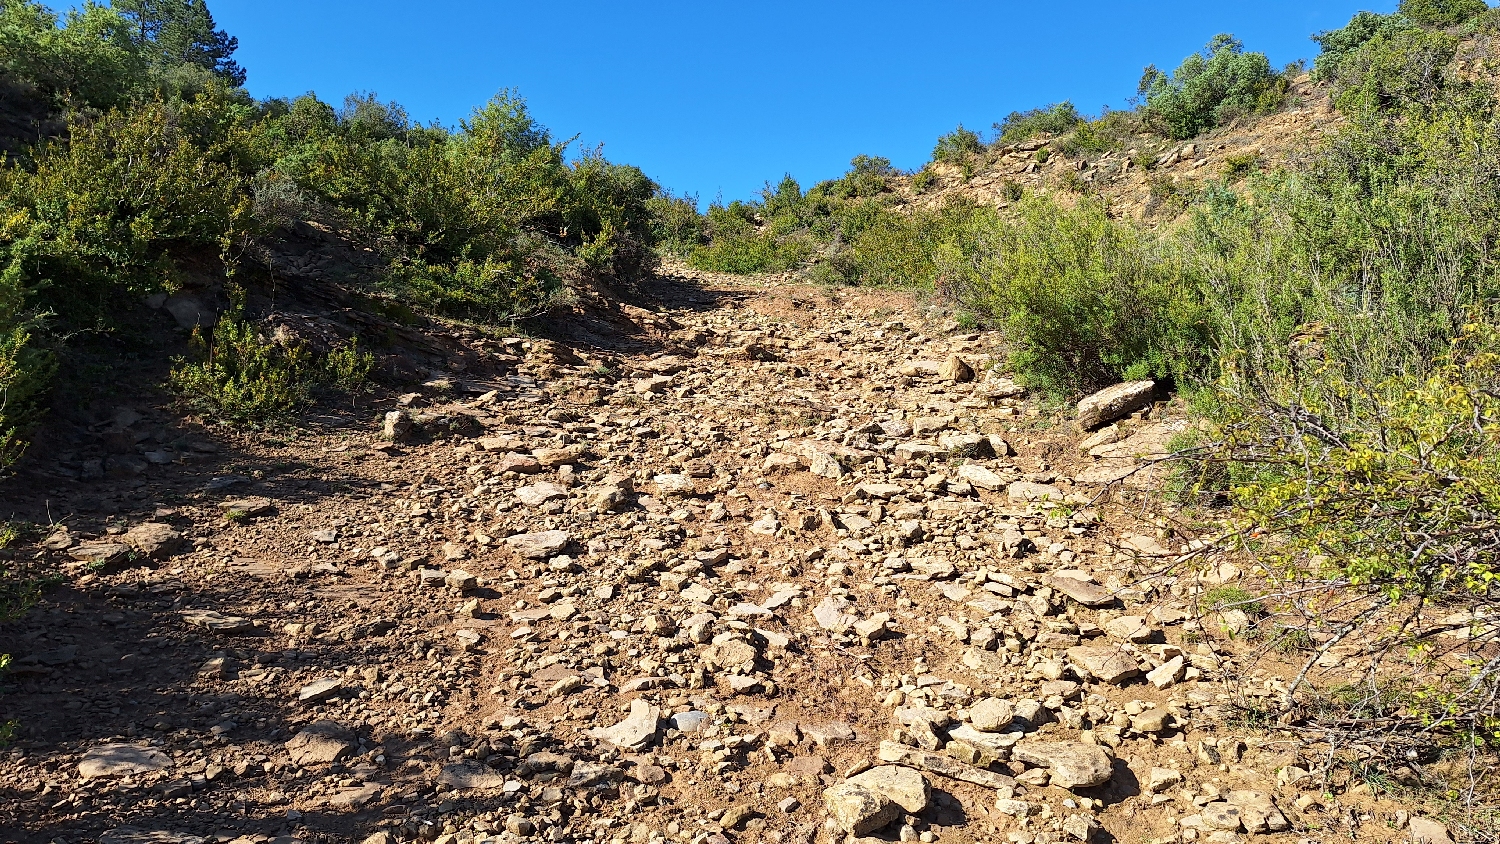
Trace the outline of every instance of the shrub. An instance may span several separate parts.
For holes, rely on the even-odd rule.
[[[664,191],[660,191],[647,202],[654,240],[661,249],[671,254],[682,256],[703,245],[707,238],[704,217],[698,212],[697,197],[687,196],[679,197]]]
[[[246,137],[236,124],[235,103],[222,89],[193,103],[154,102],[128,112],[114,111],[92,122],[74,124],[68,143],[54,143],[34,152],[34,170],[13,167],[0,170],[0,203],[8,217],[0,234],[0,261],[22,286],[50,308],[77,323],[98,321],[119,300],[173,287],[172,255],[197,252],[219,257],[224,272],[232,272],[234,256],[252,230],[252,204],[246,180],[236,166],[237,145]],[[227,119],[232,128],[205,133],[204,127]]]
[[[1446,70],[1458,47],[1458,39],[1445,33],[1411,28],[1401,28],[1380,33],[1343,58],[1338,67],[1335,104],[1344,113],[1375,113],[1410,107],[1428,108],[1450,97],[1450,81]]]
[[[171,372],[170,385],[190,408],[211,418],[233,425],[264,426],[281,422],[310,402],[314,362],[311,351],[301,344],[280,345],[263,339],[252,325],[231,316],[224,316],[215,327],[207,341],[195,329],[194,344],[196,360],[180,360]]]
[[[964,164],[970,157],[982,153],[985,147],[978,135],[960,124],[954,131],[940,137],[932,154],[932,161],[954,164]]]
[[[707,215],[708,244],[693,251],[690,261],[694,267],[712,271],[743,274],[782,271],[795,267],[811,254],[811,245],[804,239],[793,236],[780,236],[769,227],[760,226],[755,207],[736,200],[726,206],[712,205]]]
[[[1146,111],[1169,137],[1180,140],[1194,137],[1239,116],[1269,112],[1279,107],[1284,97],[1287,82],[1272,70],[1264,53],[1245,52],[1241,42],[1226,33],[1215,37],[1200,53],[1189,56],[1170,76],[1152,66],[1147,67],[1138,86],[1138,94],[1144,98]]]
[[[1074,209],[1065,209],[1044,198],[1027,197],[1019,204],[1014,222],[991,216],[978,217],[971,252],[946,254],[943,270],[955,279],[955,291],[962,304],[1001,327],[1012,348],[1011,363],[1027,383],[1059,395],[1085,391],[1127,378],[1191,376],[1204,370],[1210,340],[1190,268],[1177,251],[1127,223],[1111,220],[1100,203],[1082,198]]]
[[[1256,400],[1234,405],[1223,443],[1224,458],[1258,467],[1257,478],[1234,489],[1241,541],[1289,592],[1314,584],[1310,622],[1323,635],[1303,674],[1325,653],[1354,636],[1368,652],[1408,653],[1405,670],[1416,694],[1412,705],[1380,711],[1383,733],[1463,747],[1476,743],[1500,744],[1500,722],[1491,703],[1500,692],[1500,669],[1489,659],[1438,659],[1440,634],[1457,628],[1472,655],[1493,648],[1500,632],[1494,621],[1500,609],[1500,449],[1494,448],[1500,405],[1496,373],[1500,360],[1500,332],[1490,322],[1469,323],[1426,375],[1397,375],[1377,383],[1359,380],[1335,358],[1317,362],[1322,380],[1339,390],[1362,393],[1372,411],[1357,428],[1344,428],[1312,407],[1275,407]],[[1287,707],[1298,690],[1295,683],[1288,693]]]
[[[1346,58],[1375,37],[1388,34],[1407,27],[1408,23],[1399,15],[1383,15],[1361,10],[1342,29],[1320,32],[1312,37],[1320,48],[1320,53],[1314,62],[1314,77],[1321,80],[1336,78],[1341,64]]]
[[[1259,155],[1254,152],[1244,152],[1226,156],[1223,165],[1223,176],[1230,181],[1242,179],[1255,171],[1259,163]]]
[[[937,180],[936,174],[929,168],[925,166],[913,176],[910,184],[913,190],[918,193],[922,193],[935,184]]]
[[[1075,107],[1069,100],[1035,109],[1011,112],[1003,121],[994,125],[999,141],[1005,143],[1015,143],[1022,142],[1041,134],[1060,135],[1069,131],[1084,120]]]
[[[975,219],[993,213],[964,199],[952,198],[937,210],[916,210],[904,212],[878,207],[866,207],[868,218],[856,224],[846,224],[849,241],[843,248],[835,250],[819,268],[825,280],[866,286],[934,289],[941,286],[937,255],[944,249],[967,251],[967,238],[971,235]]]
[[[1118,148],[1120,144],[1118,139],[1101,120],[1097,123],[1085,122],[1078,124],[1074,131],[1057,142],[1058,151],[1070,157],[1079,157],[1091,154],[1099,154]]]
[[[252,325],[232,314],[222,317],[206,340],[198,329],[194,333],[192,358],[178,360],[170,374],[169,383],[187,407],[227,425],[263,427],[281,423],[313,401],[315,388],[353,396],[365,390],[375,357],[360,349],[357,338],[334,347],[320,357],[307,344],[296,341],[275,342],[264,338]]]
[[[1459,25],[1478,15],[1488,11],[1489,7],[1484,0],[1401,0],[1398,11],[1413,22],[1423,27],[1446,28]]]

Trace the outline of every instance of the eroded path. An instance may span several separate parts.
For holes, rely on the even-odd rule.
[[[512,370],[484,394],[436,380],[402,401],[391,444],[368,413],[296,438],[254,437],[169,451],[140,439],[193,485],[170,493],[137,483],[110,516],[80,516],[20,553],[67,561],[137,556],[90,574],[83,565],[28,618],[5,628],[3,649],[19,657],[0,707],[22,723],[18,744],[0,756],[0,841],[360,841],[588,841],[610,842],[841,841],[848,833],[920,841],[1295,840],[1343,818],[1301,777],[1292,745],[1225,725],[1229,694],[1273,694],[1277,681],[1246,673],[1172,582],[1139,578],[1170,547],[1097,518],[1091,487],[1172,430],[1145,410],[1094,442],[1098,465],[1008,381],[983,374],[995,339],[958,331],[907,298],[708,280],[668,284],[682,299],[645,319],[667,344],[646,355],[521,340],[488,348]],[[129,437],[161,416],[103,423],[100,436]],[[1368,814],[1363,826],[1379,841],[1382,819]]]

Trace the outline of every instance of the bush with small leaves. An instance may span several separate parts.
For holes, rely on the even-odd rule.
[[[993,125],[1001,143],[1016,143],[1025,141],[1042,134],[1057,136],[1070,131],[1084,120],[1071,102],[1065,101],[1034,109],[1012,112],[1002,121]]]
[[[1144,100],[1146,113],[1171,139],[1189,139],[1239,116],[1266,113],[1277,109],[1284,99],[1287,83],[1282,76],[1273,71],[1265,54],[1245,51],[1242,42],[1227,34],[1217,35],[1201,52],[1188,57],[1173,73],[1168,74],[1152,66],[1145,68],[1137,92]]]
[[[1459,25],[1487,11],[1489,7],[1484,0],[1401,0],[1398,8],[1400,13],[1417,25],[1434,28],[1447,28]]]
[[[977,134],[960,125],[954,131],[940,137],[932,154],[932,161],[958,165],[967,162],[970,158],[983,152],[985,148],[983,143]]]

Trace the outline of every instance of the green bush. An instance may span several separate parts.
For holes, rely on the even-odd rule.
[[[697,197],[678,197],[664,191],[659,192],[646,202],[653,234],[653,239],[660,249],[671,254],[684,256],[705,243],[707,239],[704,217],[698,212]]]
[[[689,262],[697,268],[712,271],[742,274],[783,271],[797,266],[811,254],[811,244],[804,238],[779,234],[773,227],[761,225],[756,207],[736,200],[727,206],[713,205],[705,217],[709,242],[693,251]]]
[[[1138,94],[1143,97],[1147,114],[1169,137],[1180,140],[1194,137],[1239,116],[1266,113],[1279,108],[1285,96],[1286,81],[1272,70],[1264,53],[1245,52],[1241,42],[1226,34],[1215,36],[1201,52],[1188,57],[1171,75],[1150,66],[1146,68],[1138,86]]]
[[[1415,23],[1423,27],[1444,28],[1457,26],[1482,13],[1486,12],[1489,8],[1485,0],[1401,0],[1398,12]]]
[[[1320,46],[1320,53],[1314,61],[1314,77],[1321,80],[1337,78],[1340,66],[1346,58],[1375,37],[1389,34],[1409,26],[1408,22],[1399,15],[1383,15],[1366,11],[1362,11],[1355,14],[1343,28],[1314,34],[1313,39]]]
[[[227,425],[261,427],[284,423],[295,413],[310,404],[318,387],[352,396],[363,391],[374,362],[373,355],[360,350],[357,340],[337,346],[320,357],[301,342],[274,342],[263,337],[251,324],[232,315],[224,316],[206,339],[196,329],[193,338],[193,357],[176,361],[168,382],[186,406],[206,417]]]
[[[1492,705],[1500,689],[1500,671],[1492,659],[1428,660],[1445,628],[1437,619],[1461,610],[1473,621],[1456,625],[1477,654],[1493,648],[1500,635],[1494,621],[1500,608],[1500,543],[1494,526],[1500,522],[1500,451],[1495,448],[1496,425],[1500,417],[1500,332],[1489,322],[1464,325],[1448,352],[1438,356],[1426,375],[1398,374],[1379,382],[1362,381],[1336,359],[1319,360],[1320,378],[1337,392],[1361,393],[1372,412],[1355,428],[1337,428],[1317,407],[1275,406],[1244,394],[1229,405],[1221,456],[1257,468],[1256,479],[1233,490],[1241,540],[1277,581],[1292,591],[1312,584],[1320,595],[1337,594],[1338,617],[1311,621],[1322,626],[1322,647],[1309,661],[1353,636],[1370,652],[1405,652],[1416,695],[1411,705],[1380,712],[1380,719],[1390,734],[1413,732],[1420,740],[1465,749],[1476,743],[1500,746],[1500,719]],[[1375,686],[1388,681],[1372,675]]]
[[[960,124],[954,131],[940,137],[932,154],[932,161],[957,165],[967,162],[972,156],[982,153],[986,148],[978,135]]]
[[[75,124],[69,142],[49,144],[34,153],[34,169],[0,168],[0,206],[8,216],[0,238],[0,261],[25,289],[33,291],[46,306],[80,323],[94,321],[123,296],[135,296],[173,287],[172,253],[203,252],[222,258],[226,270],[252,228],[251,205],[245,179],[235,165],[235,146],[244,138],[237,128],[204,144],[197,131],[203,122],[219,119],[216,111],[235,108],[225,95],[170,105],[158,101],[127,112],[115,111],[87,124]]]
[[[1335,102],[1340,111],[1350,114],[1384,112],[1412,107],[1429,108],[1450,98],[1450,89],[1454,86],[1446,70],[1457,50],[1458,39],[1445,33],[1411,28],[1386,30],[1367,41],[1340,61],[1336,77]]]
[[[818,269],[823,280],[847,284],[880,287],[939,289],[944,283],[939,271],[939,254],[944,250],[967,252],[976,220],[994,213],[956,196],[935,210],[898,211],[877,206],[866,206],[867,218],[856,224],[845,224],[850,238],[843,248],[834,251]]]
[[[1025,141],[1042,134],[1060,135],[1069,131],[1082,122],[1083,118],[1071,102],[1066,101],[1035,109],[1011,112],[1004,120],[993,125],[1001,143],[1016,143]]]
[[[215,327],[206,341],[195,331],[194,342],[196,360],[181,360],[171,372],[170,384],[187,406],[209,418],[233,425],[262,426],[282,422],[310,402],[314,362],[311,351],[301,344],[280,345],[266,340],[248,323],[226,315]]]
[[[1070,210],[1045,198],[1027,197],[1018,206],[1015,220],[982,215],[970,251],[948,251],[943,266],[961,303],[1001,328],[1011,347],[1011,364],[1027,384],[1057,394],[1072,394],[1132,378],[1187,378],[1204,372],[1212,344],[1192,269],[1180,251],[1127,223],[1111,220],[1101,204],[1083,198]]]
[[[1100,154],[1121,147],[1120,140],[1102,120],[1098,122],[1082,122],[1069,134],[1060,139],[1056,144],[1058,151],[1069,157],[1080,157],[1093,154]]]

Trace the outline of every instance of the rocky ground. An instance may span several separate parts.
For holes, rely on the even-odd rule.
[[[1201,617],[1197,590],[1240,578],[1234,565],[1216,560],[1207,575],[1160,574],[1185,548],[1151,523],[1095,506],[1104,483],[1125,478],[1113,501],[1150,498],[1151,473],[1134,471],[1183,427],[1148,388],[1128,385],[1083,408],[1090,434],[990,372],[995,338],[965,333],[906,298],[679,276],[654,287],[661,311],[634,310],[643,334],[616,349],[524,338],[470,348],[499,374],[487,381],[435,376],[417,392],[311,418],[299,432],[241,436],[193,426],[163,407],[102,398],[88,432],[93,444],[12,482],[6,504],[54,526],[14,546],[17,558],[64,568],[68,577],[25,619],[0,628],[0,651],[15,654],[0,712],[22,725],[0,762],[0,842],[565,842],[837,842],[852,836],[920,842],[1444,841],[1443,827],[1355,789],[1333,797],[1290,735],[1237,720],[1235,704],[1278,696],[1288,675],[1247,656],[1242,614]]]

